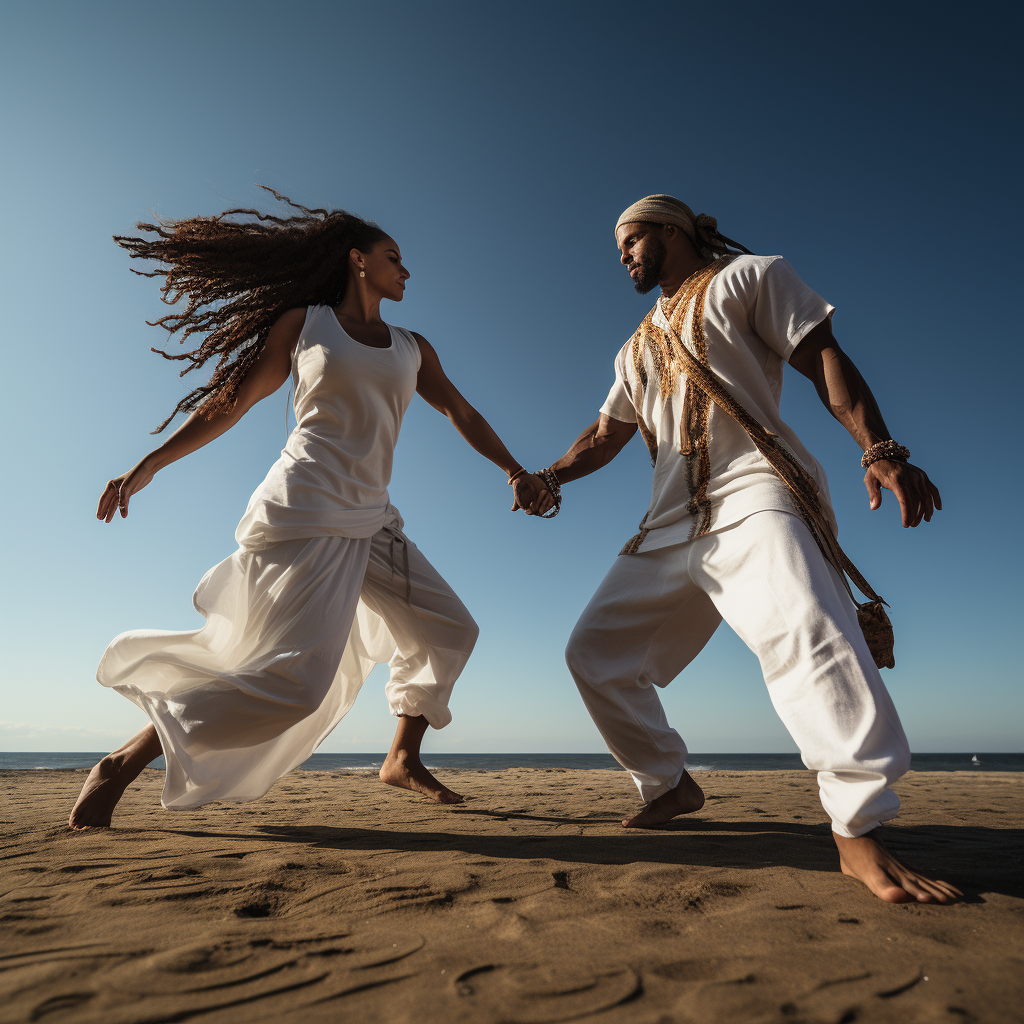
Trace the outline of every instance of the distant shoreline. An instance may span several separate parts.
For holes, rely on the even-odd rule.
[[[519,768],[554,768],[568,770],[623,770],[608,753],[427,753],[423,757],[430,768],[441,770],[472,770],[494,771]],[[987,771],[1024,772],[1024,753],[979,752],[926,752],[912,755],[911,771]],[[690,771],[747,771],[806,770],[796,753],[696,753],[689,754],[687,766]],[[0,752],[0,770],[80,770],[89,768],[105,755],[105,751],[77,752],[20,752]],[[377,771],[384,760],[384,752],[370,753],[317,753],[301,765],[301,769],[323,771]],[[163,758],[158,758],[150,767],[163,769]]]

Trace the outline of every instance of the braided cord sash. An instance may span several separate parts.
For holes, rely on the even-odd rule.
[[[767,430],[733,399],[714,372],[699,363],[679,341],[679,351],[687,376],[720,407],[744,427],[755,446],[789,488],[798,509],[826,560],[835,568],[851,598],[857,606],[858,621],[877,668],[894,668],[894,637],[891,624],[884,610],[886,603],[873,589],[840,546],[830,521],[825,515],[816,482],[776,434]],[[847,576],[869,600],[863,604],[856,602]]]
[[[744,427],[755,446],[791,491],[799,512],[809,526],[824,556],[838,571],[852,597],[852,591],[844,575],[848,575],[861,592],[872,601],[885,603],[873,589],[839,545],[831,524],[825,515],[816,481],[789,450],[777,435],[767,430],[733,399],[717,376],[693,357],[679,341],[679,351],[688,377],[720,407]]]
[[[686,508],[696,516],[691,538],[707,532],[710,522],[710,508],[707,502],[709,467],[708,444],[708,418],[711,401],[744,427],[756,448],[787,486],[802,517],[826,560],[834,567],[857,608],[858,620],[877,667],[894,667],[892,627],[884,610],[886,602],[876,593],[839,545],[832,523],[825,513],[817,483],[779,436],[767,430],[736,401],[708,364],[703,320],[704,298],[712,278],[730,260],[727,256],[694,275],[671,300],[671,309],[663,309],[670,330],[664,331],[653,323],[653,309],[633,338],[633,355],[641,385],[640,401],[648,382],[643,367],[643,342],[660,355],[653,360],[656,367],[675,364],[673,372],[661,374],[661,383],[674,385],[680,371],[686,374],[686,386],[681,427],[680,451],[687,459],[691,499]],[[650,510],[640,525],[640,532],[625,545],[620,554],[636,554],[648,532],[645,526]],[[691,310],[690,331],[695,353],[691,352],[681,337],[690,298],[696,299]],[[657,452],[638,413],[641,432],[654,458]],[[869,600],[864,604],[857,603],[847,577]]]
[[[667,332],[653,322],[656,305],[646,317],[632,338],[631,355],[639,386],[632,397],[635,410],[641,408],[648,383],[645,356],[649,352],[662,401],[668,401],[685,366],[677,350],[683,346],[678,334],[688,329],[697,358],[707,366],[707,347],[704,326],[704,305],[708,287],[716,274],[730,261],[731,257],[723,257],[690,276],[670,299],[663,300],[663,313],[676,330]],[[690,497],[685,508],[693,517],[689,538],[701,536],[711,530],[712,508],[708,496],[710,477],[710,448],[709,421],[711,401],[705,391],[693,385],[687,375],[685,382],[678,449],[686,460],[687,482]],[[636,554],[647,535],[646,523],[651,513],[650,508],[639,526],[639,532],[626,543],[620,554]],[[637,421],[640,432],[651,454],[652,466],[656,461],[657,445],[653,432],[637,411]]]

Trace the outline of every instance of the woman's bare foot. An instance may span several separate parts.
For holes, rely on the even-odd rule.
[[[92,827],[109,827],[114,809],[124,792],[127,785],[120,784],[120,773],[109,756],[101,760],[91,771],[76,802],[70,815],[68,824],[71,829],[80,830]]]
[[[946,904],[954,902],[964,894],[947,882],[931,879],[907,868],[889,853],[870,833],[854,838],[844,837],[833,831],[833,837],[839,850],[841,870],[845,874],[862,882],[878,897],[888,902],[899,903],[913,902]]]
[[[695,812],[703,807],[705,800],[704,793],[688,773],[684,770],[679,783],[671,790],[658,797],[649,803],[634,817],[622,821],[623,826],[629,828],[652,828],[660,826],[678,815]]]
[[[441,804],[455,804],[463,802],[463,797],[444,786],[424,767],[418,756],[402,751],[391,751],[379,772],[380,780],[389,785],[419,793],[432,799]]]
[[[130,783],[136,779],[145,766],[161,754],[161,748],[154,726],[148,725],[119,749],[103,758],[91,771],[67,821],[70,829],[79,830],[95,827],[109,827],[114,809]]]

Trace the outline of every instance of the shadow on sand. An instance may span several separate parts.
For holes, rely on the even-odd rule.
[[[510,813],[474,812],[467,810],[456,813],[488,816],[501,820],[577,826],[583,834],[492,834],[352,828],[329,826],[263,826],[238,832],[167,830],[197,838],[226,839],[248,843],[260,839],[313,848],[353,851],[450,851],[489,858],[548,859],[571,862],[621,865],[642,862],[677,865],[753,868],[784,866],[813,871],[838,871],[837,856],[828,825],[787,822],[709,821],[696,818],[677,819],[658,830],[622,830],[621,834],[585,834],[588,828],[605,827],[618,818],[559,818]],[[880,836],[895,855],[917,869],[941,877],[962,889],[970,900],[979,900],[981,893],[998,893],[1019,898],[1024,897],[1024,876],[1019,855],[1024,829],[937,825],[882,827]]]

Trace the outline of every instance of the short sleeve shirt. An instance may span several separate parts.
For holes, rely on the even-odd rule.
[[[782,256],[741,256],[732,260],[712,279],[705,297],[704,321],[709,365],[737,401],[763,426],[780,437],[817,481],[826,505],[831,506],[825,472],[780,417],[783,365],[810,330],[834,313],[834,308],[805,284]],[[690,499],[686,459],[678,451],[685,379],[682,374],[674,392],[663,400],[658,387],[639,388],[629,341],[615,358],[615,381],[600,412],[619,421],[633,423],[637,418],[631,395],[644,395],[639,413],[657,441],[651,508],[644,527],[649,531],[640,550],[650,550],[685,541],[691,535],[692,517],[686,507]],[[707,493],[712,509],[711,530],[721,529],[761,510],[795,511],[788,489],[753,445],[745,430],[724,412],[713,405],[709,419],[711,475]],[[653,321],[659,326],[667,326],[659,302]],[[655,379],[653,363],[646,354],[648,379]]]

